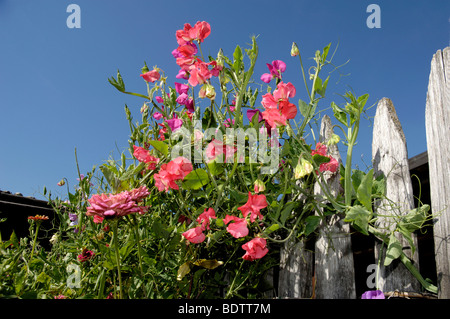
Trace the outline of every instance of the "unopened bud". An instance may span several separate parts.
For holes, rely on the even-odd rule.
[[[313,170],[313,167],[311,163],[305,159],[301,158],[298,163],[294,170],[294,175],[295,179],[299,179],[305,176],[310,174]]]
[[[298,56],[300,54],[299,51],[297,44],[294,41],[292,44],[291,52],[291,56]]]

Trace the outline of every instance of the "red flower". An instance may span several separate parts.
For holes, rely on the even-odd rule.
[[[190,229],[182,234],[189,242],[194,243],[200,243],[204,241],[206,237],[204,233],[203,232],[202,226],[197,226],[197,227]]]
[[[203,230],[208,229],[209,229],[210,219],[215,219],[217,218],[215,214],[215,212],[213,208],[208,208],[210,209],[205,209],[203,213],[199,215],[199,216],[196,221],[200,224],[201,224]]]
[[[260,210],[268,206],[266,199],[266,197],[264,194],[258,195],[252,195],[249,191],[249,195],[248,200],[246,204],[238,208],[242,213],[245,218],[249,213],[251,214],[250,219],[251,222],[254,222],[257,216],[261,221],[264,218],[260,212]]]
[[[230,225],[228,225],[227,230],[233,237],[238,238],[244,237],[248,235],[249,231],[247,225],[247,220],[244,218],[240,218],[235,216],[227,215],[223,221],[226,224],[230,223]],[[232,223],[229,222],[233,221]]]
[[[134,153],[133,151],[133,156],[140,162],[146,163],[146,169],[149,170],[154,170],[156,167],[159,161],[159,159],[151,155],[149,150],[144,149],[144,148],[139,146],[133,145]]]
[[[167,163],[162,164],[159,172],[154,175],[155,185],[159,191],[165,190],[166,192],[170,189],[178,190],[179,187],[176,181],[181,180],[188,174],[193,170],[193,166],[189,160],[183,157],[179,157]]]
[[[49,218],[48,216],[40,215],[36,215],[34,216],[29,216],[28,219],[31,220],[39,221],[48,220]]]
[[[84,262],[89,260],[93,258],[95,254],[95,253],[91,251],[84,248],[81,254],[79,256],[78,254],[78,259],[80,262]]]
[[[327,146],[321,143],[317,143],[316,146],[316,150],[311,150],[311,155],[313,156],[316,154],[330,158],[330,162],[320,164],[319,169],[321,172],[328,171],[332,172],[332,173],[336,172],[339,167],[339,164],[337,160],[330,155],[327,155]]]
[[[266,246],[266,240],[262,238],[255,238],[250,241],[242,245],[242,248],[247,251],[246,252],[244,256],[242,258],[246,260],[253,261],[257,259],[259,259],[263,257],[267,254],[268,250]]]
[[[154,82],[160,79],[160,72],[159,74],[158,70],[155,69],[153,70],[140,75],[145,81],[153,83]]]

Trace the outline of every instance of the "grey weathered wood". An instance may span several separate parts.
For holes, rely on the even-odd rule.
[[[426,103],[426,129],[430,183],[431,203],[432,213],[438,215],[437,221],[434,225],[434,233],[435,253],[439,292],[438,293],[438,298],[450,299],[450,147],[449,143],[450,139],[450,47],[438,51],[432,58],[431,65]]]
[[[325,217],[321,222],[318,232],[315,249],[315,294],[317,299],[356,299],[354,264],[353,255],[351,244],[350,228],[349,224],[343,221],[345,216],[338,214]],[[331,195],[335,197],[342,191],[339,180],[340,176],[339,173],[324,172],[323,176],[327,185]],[[329,116],[325,115],[321,121],[320,137],[319,141],[324,144],[331,138],[333,131],[331,120]],[[337,145],[330,145],[328,148],[328,154],[334,157],[338,162],[342,162]],[[324,192],[316,182],[315,189],[315,194],[321,198]]]
[[[414,201],[411,178],[410,179],[406,140],[392,101],[388,98],[384,98],[378,103],[374,121],[373,134],[372,152],[374,171],[374,175],[384,174],[386,177],[386,195],[389,200],[383,200],[377,203],[375,209],[377,214],[388,216],[401,216],[407,214],[409,210],[414,209]],[[377,259],[381,257],[381,267],[379,273],[378,287],[383,291],[394,291],[396,290],[408,292],[419,291],[420,285],[417,280],[398,259],[394,260],[388,267],[383,266],[386,246],[378,243],[375,246],[375,256]],[[401,236],[397,237],[404,248],[403,251],[413,262],[418,269],[418,255],[417,238],[413,233],[413,242],[416,247],[416,252],[412,256],[409,242]],[[386,231],[391,230],[395,227],[395,218],[389,217],[379,217],[377,226]]]
[[[313,265],[314,259],[313,252],[307,249],[305,241],[297,241],[294,239],[289,239],[280,250],[280,266],[278,292],[279,298],[311,298],[313,294],[313,288],[312,284],[313,278]]]

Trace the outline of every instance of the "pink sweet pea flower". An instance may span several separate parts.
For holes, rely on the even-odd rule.
[[[266,197],[264,194],[258,195],[253,195],[249,192],[248,200],[246,204],[238,208],[242,213],[245,218],[249,213],[251,214],[250,219],[251,222],[254,222],[257,216],[261,221],[264,218],[260,212],[260,210],[268,206],[267,202]]]
[[[247,220],[244,218],[240,218],[235,216],[227,215],[226,216],[224,220],[223,220],[226,226],[229,223],[231,224],[227,226],[227,231],[235,238],[239,238],[247,236],[249,232],[247,225]],[[231,221],[232,221],[234,222],[230,223]]]
[[[249,261],[255,261],[253,260],[259,259],[263,257],[268,253],[268,249],[266,246],[266,240],[262,238],[257,237],[246,243],[242,245],[242,248],[247,251],[246,252],[244,256],[242,258]]]
[[[175,83],[175,87],[176,91],[179,95],[183,94],[187,94],[189,89],[189,87],[188,85],[176,82]]]
[[[312,150],[311,153],[312,156],[316,154],[330,158],[330,162],[320,164],[319,169],[321,172],[328,171],[334,173],[338,170],[339,166],[339,162],[334,158],[330,155],[327,155],[327,146],[321,143],[317,143],[316,146],[316,150]]]
[[[183,124],[183,120],[178,118],[179,117],[175,114],[173,118],[166,121],[172,132],[174,132],[180,128],[181,128],[182,124]]]
[[[213,139],[207,146],[206,151],[207,163],[212,162],[210,161],[218,160],[220,163],[225,162],[225,163],[229,162],[234,158],[234,154],[236,151],[236,147],[229,145],[225,144],[219,140]],[[222,154],[226,155],[225,156],[225,159],[223,159]]]
[[[199,216],[196,221],[200,224],[201,224],[202,230],[209,229],[210,219],[215,219],[217,218],[215,214],[215,212],[213,208],[208,208],[210,209],[205,209],[203,213],[199,215]]]
[[[154,175],[155,185],[159,191],[165,190],[166,192],[170,189],[178,190],[179,187],[176,181],[183,180],[186,175],[190,173],[193,169],[191,162],[186,158],[182,157],[178,157],[168,163],[162,164],[159,172]]]
[[[155,69],[153,70],[140,75],[145,81],[153,83],[154,82],[160,79],[160,72],[159,74],[158,70]]]
[[[195,244],[200,243],[204,241],[206,237],[204,233],[203,234],[202,226],[197,226],[197,227],[190,229],[182,234],[188,241]]]
[[[182,79],[186,80],[189,79],[189,75],[186,70],[180,69],[177,75],[176,76],[177,79]]]
[[[133,145],[134,153],[133,151],[133,156],[140,162],[146,163],[146,169],[149,170],[154,170],[159,161],[159,159],[151,155],[149,150],[144,149],[144,148],[139,146]]]
[[[296,93],[296,90],[293,84],[289,82],[287,83],[283,83],[282,81],[277,85],[277,89],[273,92],[273,96],[276,101],[284,100],[295,97]]]
[[[263,118],[270,127],[276,127],[280,125],[286,125],[286,117],[276,108],[269,108],[262,112],[262,114]]]

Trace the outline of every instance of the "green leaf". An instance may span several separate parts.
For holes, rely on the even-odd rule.
[[[330,160],[330,158],[326,156],[323,156],[319,154],[314,154],[313,157],[312,156],[314,162],[318,165],[322,164],[323,163],[328,163]]]
[[[207,173],[204,169],[200,168],[197,169],[192,171],[187,175],[185,177],[182,184],[183,188],[187,189],[196,190],[209,183],[209,177]]]
[[[299,104],[299,109],[303,117],[307,117],[308,116],[308,112],[311,106],[304,101],[300,99],[299,98],[298,106]]]
[[[222,174],[224,170],[224,165],[215,161],[211,161],[211,162],[207,164],[210,171],[211,175],[216,176]]]
[[[407,231],[408,232],[413,232],[421,228],[426,220],[427,218],[427,213],[431,206],[427,205],[423,205],[422,207],[416,208],[412,210],[406,215],[402,218],[398,225],[398,227]]]
[[[357,189],[357,197],[360,202],[360,203],[364,205],[366,209],[372,212],[372,203],[371,199],[372,189],[373,173],[373,169],[371,169],[362,179],[360,184],[358,188]]]
[[[239,45],[237,45],[235,50],[233,54],[234,61],[233,62],[233,67],[234,71],[238,74],[240,71],[243,60],[243,56],[242,51]]]
[[[391,264],[393,260],[399,258],[402,253],[402,246],[401,244],[396,237],[394,233],[391,233],[389,240],[389,243],[386,251],[386,255],[384,263],[384,266],[387,266]]]
[[[194,265],[208,269],[214,269],[222,265],[223,265],[223,261],[217,261],[216,259],[212,260],[211,260],[202,259],[198,260],[193,263]]]
[[[369,95],[367,94],[365,94],[363,95],[359,97],[358,97],[357,101],[360,108],[360,111],[361,113],[369,97]]]
[[[313,216],[308,216],[305,220],[306,223],[305,228],[305,235],[307,236],[314,232],[317,227],[319,226],[321,219],[321,217],[320,216],[312,215]]]
[[[278,224],[272,224],[272,225],[264,230],[265,235],[266,234],[269,234],[279,229],[280,227],[280,225]]]
[[[280,215],[280,221],[282,224],[284,226],[287,219],[292,212],[299,204],[299,202],[288,202],[284,207]]]
[[[168,144],[162,141],[152,140],[148,142],[150,143],[149,144],[153,146],[154,148],[155,149],[163,155],[167,157],[169,153]]]
[[[334,113],[334,117],[341,123],[347,127],[348,125],[347,120],[347,116],[346,112],[335,104],[335,102],[332,102],[331,105],[332,109]]]
[[[177,280],[180,281],[190,272],[191,266],[190,267],[191,263],[190,261],[183,263],[179,268],[177,272]]]
[[[366,235],[369,235],[368,230],[368,224],[372,214],[365,207],[358,205],[350,208],[348,212],[346,214],[345,220],[343,221],[352,223],[353,227],[357,230]]]
[[[321,56],[322,63],[325,63],[327,57],[331,44],[330,42],[325,48],[324,46],[323,52]]]
[[[115,88],[121,92],[125,92],[125,85],[122,78],[120,73],[118,69],[117,74],[117,81],[114,77],[108,78],[108,80]]]

